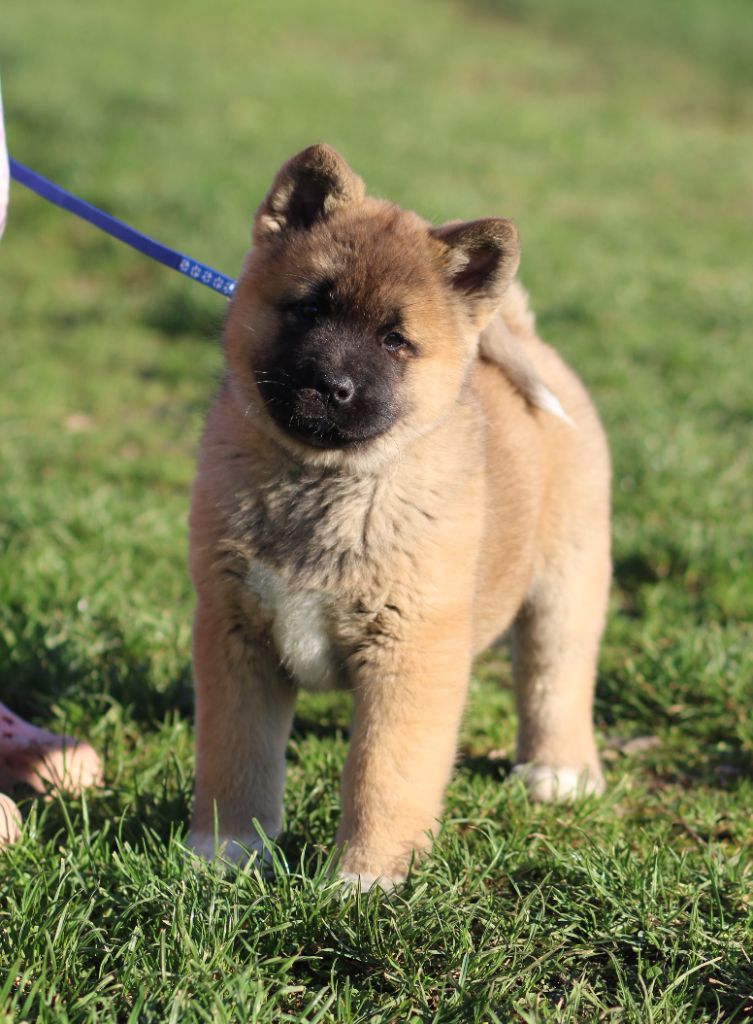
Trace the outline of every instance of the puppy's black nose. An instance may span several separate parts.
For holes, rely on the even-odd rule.
[[[344,374],[339,374],[331,373],[322,376],[318,388],[324,397],[339,406],[344,406],[350,402],[355,392],[355,386],[351,378]]]

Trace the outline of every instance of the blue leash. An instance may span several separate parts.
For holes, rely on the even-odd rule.
[[[235,280],[152,239],[55,184],[14,159],[9,157],[11,178],[50,202],[69,211],[158,262],[226,296],[231,296],[235,287]]]

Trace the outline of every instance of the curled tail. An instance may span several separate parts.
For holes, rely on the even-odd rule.
[[[480,335],[479,354],[481,358],[498,366],[513,386],[530,405],[552,414],[572,425],[572,421],[562,407],[557,397],[544,383],[526,349],[526,341],[535,338],[535,317],[529,305],[528,295],[517,280],[512,282],[502,300],[498,313]]]

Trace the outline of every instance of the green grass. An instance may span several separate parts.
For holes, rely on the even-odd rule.
[[[349,715],[345,698],[303,698],[290,753],[286,827],[273,880],[186,864],[182,848],[192,789],[192,740],[185,521],[197,434],[221,364],[217,344],[223,302],[15,187],[2,250],[0,436],[0,698],[38,723],[89,735],[106,760],[106,787],[85,799],[25,803],[25,839],[0,857],[0,1003],[9,1021],[171,1021],[704,1022],[753,1020],[753,471],[750,225],[753,214],[753,19],[744,0],[601,3],[594,0],[523,0],[240,3],[57,3],[35,0],[4,9],[0,52],[9,141],[16,156],[159,238],[232,273],[240,264],[252,212],[280,161],[310,141],[327,140],[340,148],[375,190],[436,219],[502,213],[518,220],[524,244],[523,276],[539,313],[541,330],[584,375],[602,411],[613,449],[615,585],[599,680],[597,715],[610,788],[607,796],[572,810],[534,807],[508,778],[514,733],[508,661],[501,648],[477,666],[442,832],[433,855],[391,902],[375,894],[343,901],[326,878]]]

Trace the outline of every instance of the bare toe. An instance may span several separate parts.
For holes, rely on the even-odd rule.
[[[14,842],[19,838],[22,819],[17,806],[8,796],[0,793],[0,848]]]
[[[102,768],[100,758],[90,744],[82,741],[78,742],[69,737],[58,737],[61,742],[57,749],[50,749],[40,752],[41,756],[34,766],[35,777],[43,788],[47,784],[75,793],[92,786],[100,785],[102,781]]]
[[[0,790],[10,789],[19,784],[28,786],[40,793],[50,786],[76,792],[101,782],[102,772],[100,759],[89,743],[53,733],[27,722],[0,703]]]

